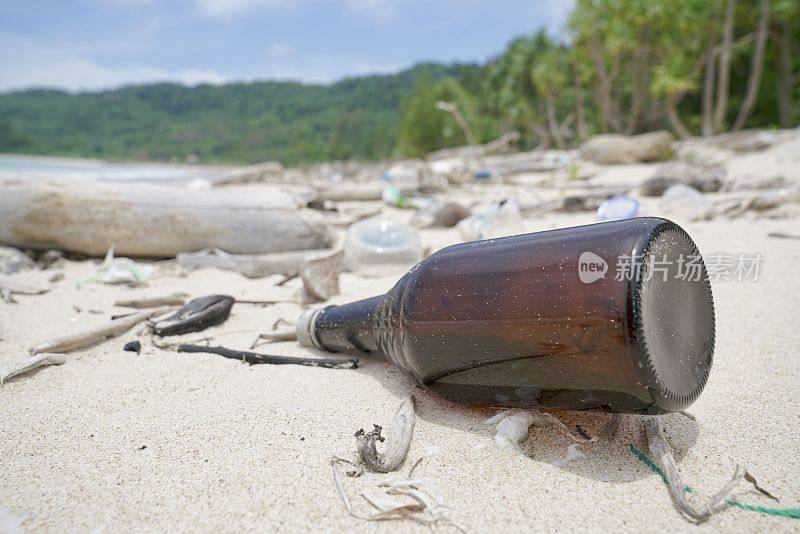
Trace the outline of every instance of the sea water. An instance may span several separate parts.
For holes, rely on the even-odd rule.
[[[0,154],[0,178],[6,179],[47,180],[83,180],[113,182],[139,182],[173,184],[185,184],[197,181],[205,181],[211,183],[231,170],[223,167],[181,164],[134,162],[112,162],[89,159],[64,158],[8,154]]]

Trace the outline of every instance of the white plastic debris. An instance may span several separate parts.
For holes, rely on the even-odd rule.
[[[418,233],[413,227],[384,218],[362,220],[350,226],[347,232],[344,245],[345,256],[344,263],[346,268],[350,271],[369,276],[382,276],[406,271],[422,259],[422,249]]]
[[[600,221],[613,221],[626,219],[635,217],[638,213],[639,209],[639,201],[626,195],[617,195],[607,200],[600,205],[597,211],[597,219]]]
[[[503,201],[491,204],[488,208],[462,220],[457,225],[461,237],[466,241],[474,241],[518,234],[522,232],[520,208],[515,199],[508,199]]]
[[[536,424],[537,426],[547,424],[547,420],[539,415],[524,411],[517,411],[499,421],[496,428],[495,441],[498,447],[505,449],[516,448],[527,436],[530,426]]]
[[[133,286],[140,285],[146,283],[152,275],[152,266],[148,265],[139,264],[129,258],[121,257],[114,258],[114,246],[108,250],[103,262],[94,274],[78,281],[78,285],[80,286],[90,282],[97,282],[107,284],[125,284]]]
[[[693,221],[708,219],[712,214],[713,205],[706,195],[687,185],[681,184],[675,184],[668,188],[665,192],[658,207],[662,214],[671,218],[686,221]]]

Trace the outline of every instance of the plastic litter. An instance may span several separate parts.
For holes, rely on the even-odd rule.
[[[431,205],[435,203],[435,200],[429,197],[419,196],[405,196],[400,188],[392,185],[384,187],[382,197],[383,202],[390,206],[401,208],[412,208],[420,209]]]
[[[618,195],[607,200],[601,204],[597,211],[597,218],[601,221],[612,221],[626,219],[635,217],[638,213],[640,204],[638,200],[632,198],[625,195]]]
[[[474,241],[522,233],[520,209],[515,199],[506,199],[491,205],[485,210],[464,219],[457,224],[460,234],[465,241]]]
[[[235,301],[232,297],[225,295],[212,295],[193,299],[172,315],[163,319],[153,322],[152,329],[156,335],[161,336],[179,335],[192,332],[198,332],[222,323],[227,320]]]
[[[668,188],[665,192],[659,205],[662,214],[666,215],[673,219],[693,221],[707,219],[712,215],[712,210],[713,206],[710,200],[700,192],[693,188],[683,184],[676,184]]]
[[[94,274],[78,281],[76,285],[81,286],[91,282],[97,282],[107,284],[125,284],[133,286],[141,285],[147,282],[152,274],[152,266],[139,264],[129,258],[121,257],[114,258],[114,246],[108,250],[103,262]]]
[[[411,224],[418,228],[439,227],[449,228],[454,226],[459,222],[470,215],[470,210],[460,204],[453,202],[436,202],[418,211],[411,220]]]
[[[344,262],[346,268],[351,271],[366,275],[379,276],[405,271],[422,259],[422,249],[418,234],[413,227],[384,218],[362,220],[349,227],[344,244],[345,257]]]

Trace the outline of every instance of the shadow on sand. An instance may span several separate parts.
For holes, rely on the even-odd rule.
[[[579,445],[583,456],[562,465],[560,463],[566,456],[567,446],[574,442],[554,425],[542,427],[532,426],[519,449],[532,461],[544,463],[586,478],[612,483],[624,483],[652,476],[652,472],[632,455],[631,444],[649,455],[644,426],[645,416],[623,415],[617,431],[612,436],[602,433],[612,416],[605,413],[556,411],[548,410],[565,424],[573,434],[580,435],[581,430],[599,438],[596,442]],[[400,369],[369,355],[363,355],[357,372],[370,376],[397,397],[414,396],[417,416],[423,420],[492,440],[496,429],[484,422],[496,412],[497,408],[459,405],[446,400],[420,385]],[[664,429],[678,464],[698,439],[700,429],[697,422],[684,414],[674,413],[663,417]]]

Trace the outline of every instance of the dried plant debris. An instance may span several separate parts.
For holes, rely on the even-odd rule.
[[[800,235],[781,232],[771,232],[766,235],[769,237],[781,239],[800,240]]]
[[[29,357],[6,368],[0,369],[0,387],[6,381],[14,377],[30,372],[39,368],[51,365],[60,365],[66,362],[66,357],[60,354],[41,354]]]
[[[370,515],[356,512],[346,492],[338,466],[344,463],[352,467],[346,473],[351,477],[361,476],[362,472],[359,464],[334,456],[331,461],[331,466],[335,485],[340,498],[351,516],[369,521],[410,520],[430,526],[451,526],[463,532],[466,530],[452,520],[452,510],[445,502],[437,487],[431,480],[422,478],[411,478],[414,470],[421,462],[422,458],[415,462],[407,476],[393,476],[383,480],[377,484],[377,491],[361,492],[361,496],[374,510]]]
[[[230,349],[223,347],[215,347],[200,345],[182,344],[177,347],[177,352],[200,353],[207,353],[219,355],[227,358],[239,360],[252,364],[271,364],[276,365],[289,364],[316,367],[339,369],[353,369],[358,367],[359,358],[311,358],[261,354],[247,351],[242,351]]]
[[[357,449],[359,457],[370,471],[384,473],[393,471],[401,465],[405,458],[410,445],[415,423],[415,415],[413,397],[408,397],[403,400],[386,432],[386,437],[382,436],[382,426],[374,425],[373,431],[366,433],[361,429],[355,435],[357,439]],[[383,453],[377,450],[377,442],[385,443]]]
[[[608,441],[614,440],[618,434],[619,428],[623,420],[622,414],[614,413],[609,420],[602,429],[599,434],[601,439]]]
[[[580,435],[573,434],[564,423],[552,414],[531,410],[503,410],[484,422],[489,425],[496,425],[495,443],[501,448],[516,448],[526,437],[531,426],[546,426],[552,423],[566,436],[576,443],[591,443],[596,442],[598,438],[590,435],[583,429],[577,430]]]
[[[289,341],[293,341],[297,339],[297,331],[295,326],[287,326],[285,327],[276,327],[270,332],[258,334],[257,338],[253,342],[250,347],[252,350],[262,343],[271,343]]]
[[[736,464],[734,475],[729,482],[710,498],[704,500],[694,499],[696,503],[690,503],[687,497],[689,492],[683,482],[670,446],[663,432],[662,420],[660,416],[656,416],[649,419],[646,424],[646,430],[650,452],[662,470],[664,478],[668,486],[671,499],[676,509],[687,518],[697,523],[704,522],[717,513],[733,505],[735,501],[729,499],[739,482],[744,480],[750,483],[757,491],[766,496],[777,501],[773,495],[760,487],[752,475],[742,467]]]
[[[313,298],[320,301],[324,301],[335,295],[339,294],[340,290],[339,283],[339,275],[341,270],[344,254],[343,250],[323,257],[310,259],[303,264],[300,271],[300,275],[306,292]]]
[[[130,299],[115,301],[115,306],[132,308],[137,309],[142,309],[153,308],[163,306],[181,306],[185,304],[186,300],[185,300],[188,295],[184,293],[175,293],[170,295],[157,297],[152,297],[137,299]]]
[[[92,345],[120,335],[130,330],[133,326],[153,317],[172,311],[174,307],[162,307],[114,319],[104,324],[78,333],[65,336],[41,343],[29,349],[31,355],[48,352],[53,353],[62,353]]]
[[[223,323],[229,316],[232,307],[235,301],[233,297],[225,295],[212,295],[193,299],[172,315],[161,320],[153,322],[151,326],[154,333],[159,336],[169,336],[201,331],[209,327]]]

